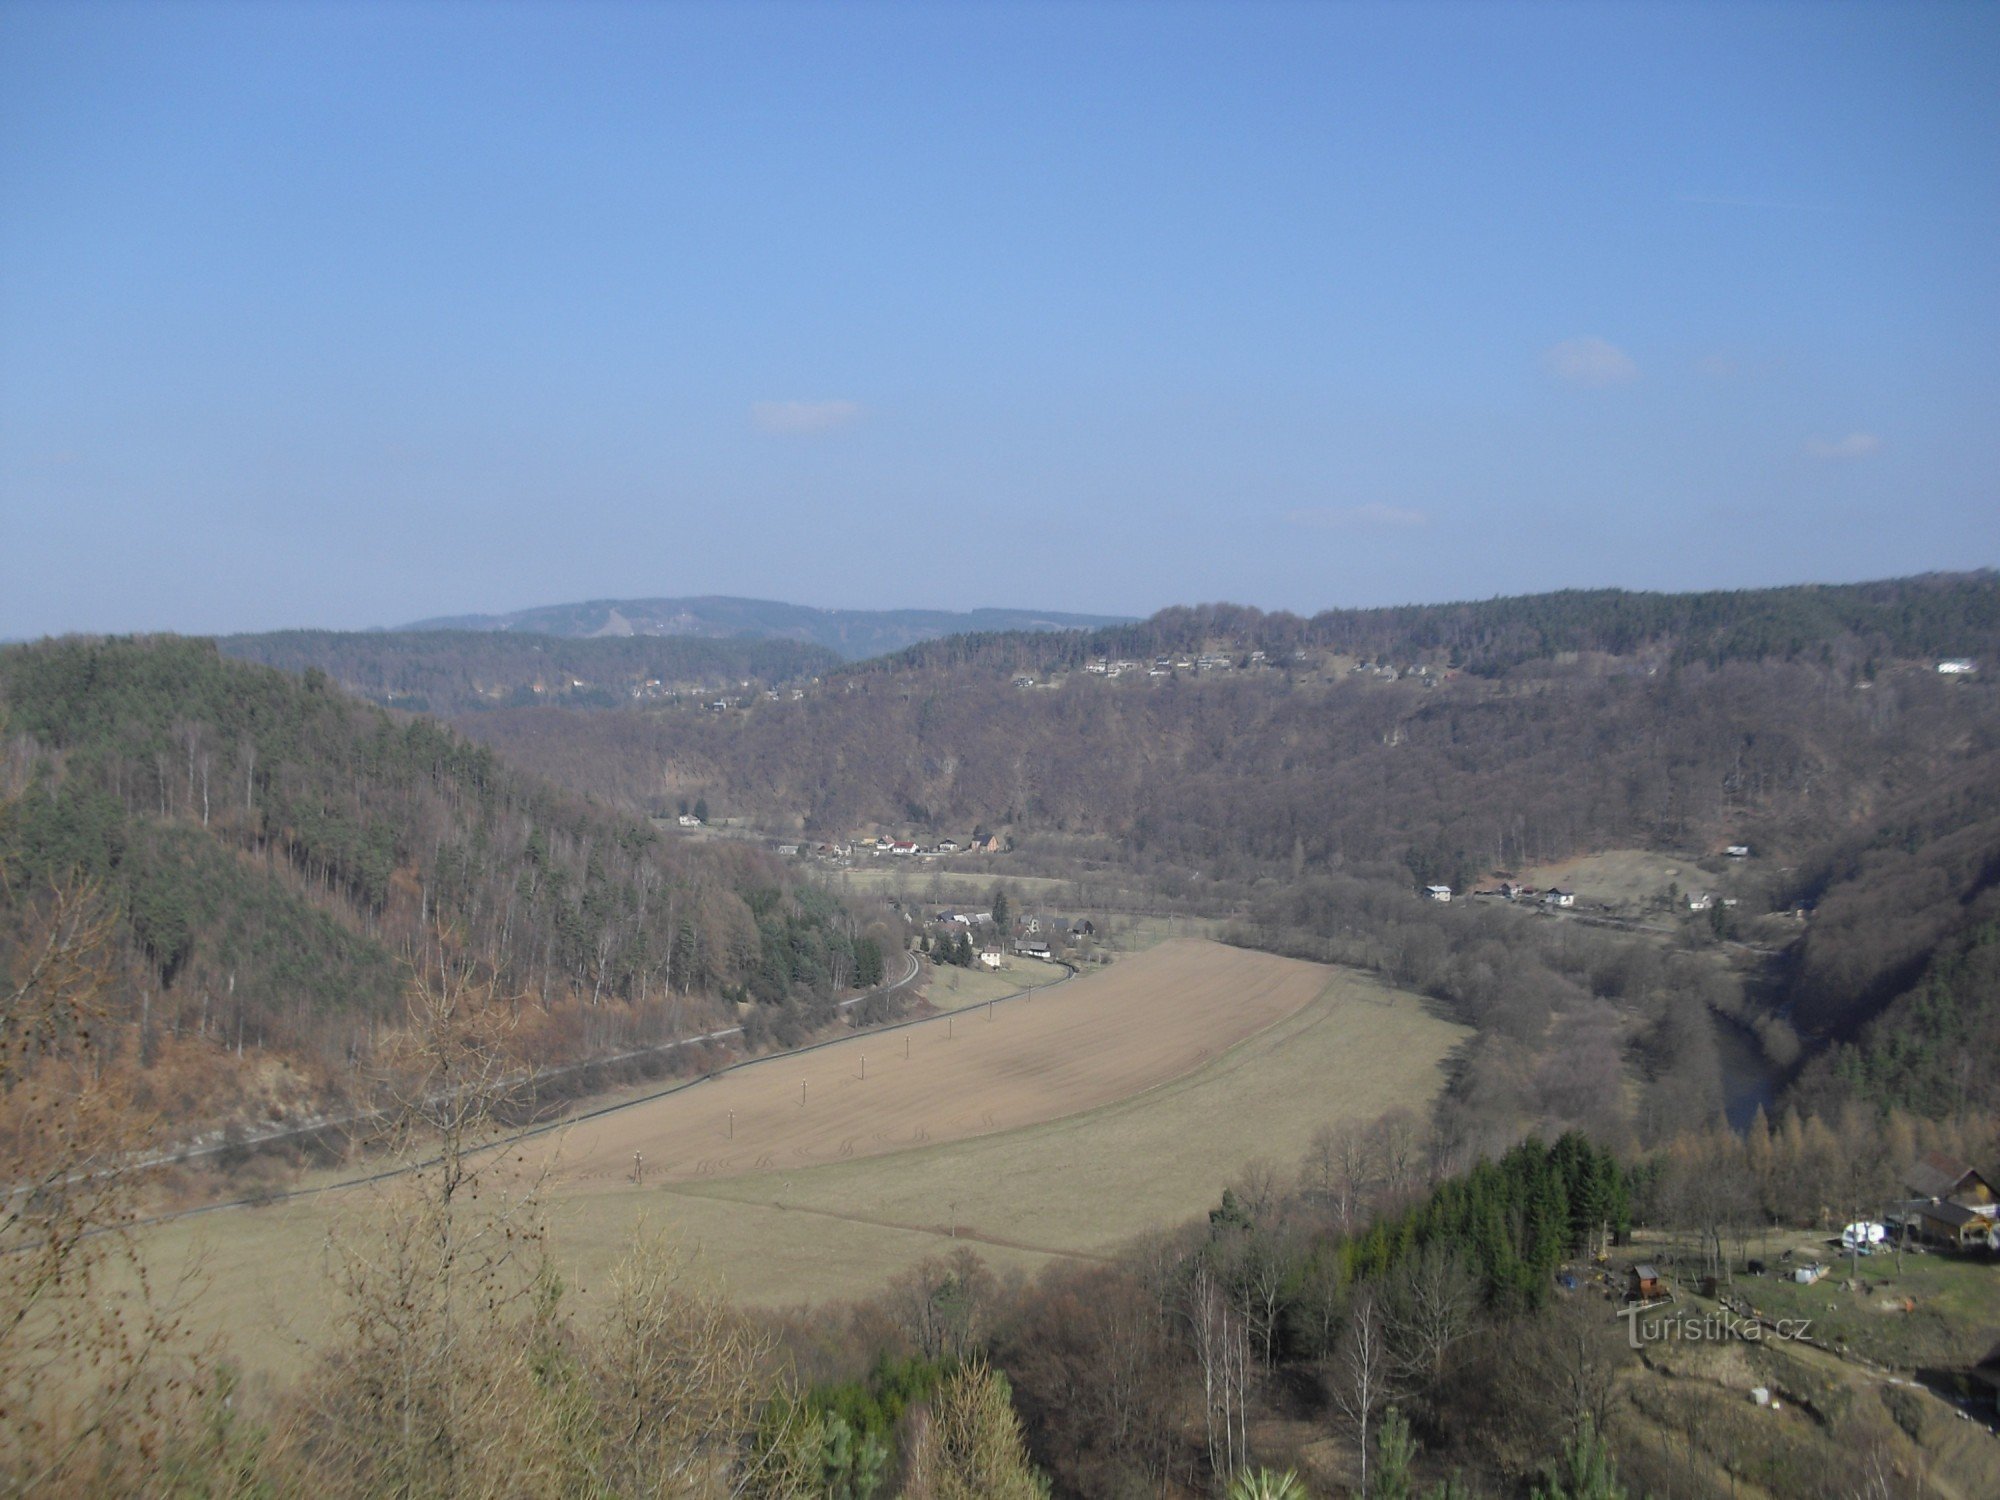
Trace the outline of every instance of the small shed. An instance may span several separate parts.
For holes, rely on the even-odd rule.
[[[1650,1300],[1664,1295],[1664,1287],[1657,1267],[1646,1262],[1631,1267],[1628,1279],[1627,1300]]]

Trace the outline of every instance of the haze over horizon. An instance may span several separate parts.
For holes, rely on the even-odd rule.
[[[73,631],[353,628],[590,600],[723,594],[833,608],[1016,608],[1123,615],[1218,599],[1299,612],[1605,586],[1674,591],[1868,579],[2000,564],[2000,95],[2000,10],[1978,5],[847,5],[15,4],[0,11],[0,639]]]

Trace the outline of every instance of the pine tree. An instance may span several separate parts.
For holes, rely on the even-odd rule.
[[[1534,1500],[1626,1500],[1627,1493],[1618,1481],[1608,1448],[1597,1434],[1591,1421],[1586,1417],[1575,1437],[1565,1448],[1561,1459],[1546,1467],[1547,1487],[1537,1485],[1533,1492]]]
[[[1414,1492],[1412,1465],[1416,1451],[1407,1420],[1398,1408],[1391,1407],[1385,1415],[1378,1433],[1376,1463],[1371,1473],[1368,1491],[1369,1500],[1413,1500]]]

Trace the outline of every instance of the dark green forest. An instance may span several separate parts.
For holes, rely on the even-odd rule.
[[[163,1046],[186,1044],[189,1062],[258,1050],[300,1068],[310,1089],[338,1094],[355,1084],[384,1028],[397,1026],[412,966],[440,940],[531,1010],[522,1028],[545,1063],[656,1041],[727,996],[758,1000],[757,1029],[796,1035],[830,1017],[833,996],[857,981],[857,965],[880,977],[882,944],[861,914],[815,890],[798,888],[775,861],[749,846],[695,845],[505,767],[492,752],[427,719],[396,717],[343,696],[317,669],[298,677],[225,658],[210,642],[161,638],[51,642],[0,653],[0,714],[4,714],[8,805],[0,823],[0,935],[10,953],[25,947],[56,890],[86,885],[115,917],[122,967],[111,997],[113,1020],[130,1030],[126,1055],[149,1064]]]

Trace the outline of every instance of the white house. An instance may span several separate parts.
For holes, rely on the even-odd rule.
[[[1689,910],[1697,912],[1711,909],[1715,899],[1711,893],[1704,891],[1687,893],[1687,903]]]
[[[1573,891],[1556,888],[1551,888],[1544,894],[1543,901],[1545,905],[1558,908],[1573,908],[1575,904],[1575,895]]]
[[[1734,859],[1740,859],[1749,857],[1751,853],[1750,847],[1743,844],[1733,844],[1726,847],[1724,851],[1725,856]]]
[[[679,814],[678,821],[679,827],[690,828],[703,826],[703,820],[695,815],[688,813]]]
[[[1446,903],[1451,901],[1453,892],[1449,886],[1438,884],[1426,885],[1423,893],[1426,899],[1437,902]]]

